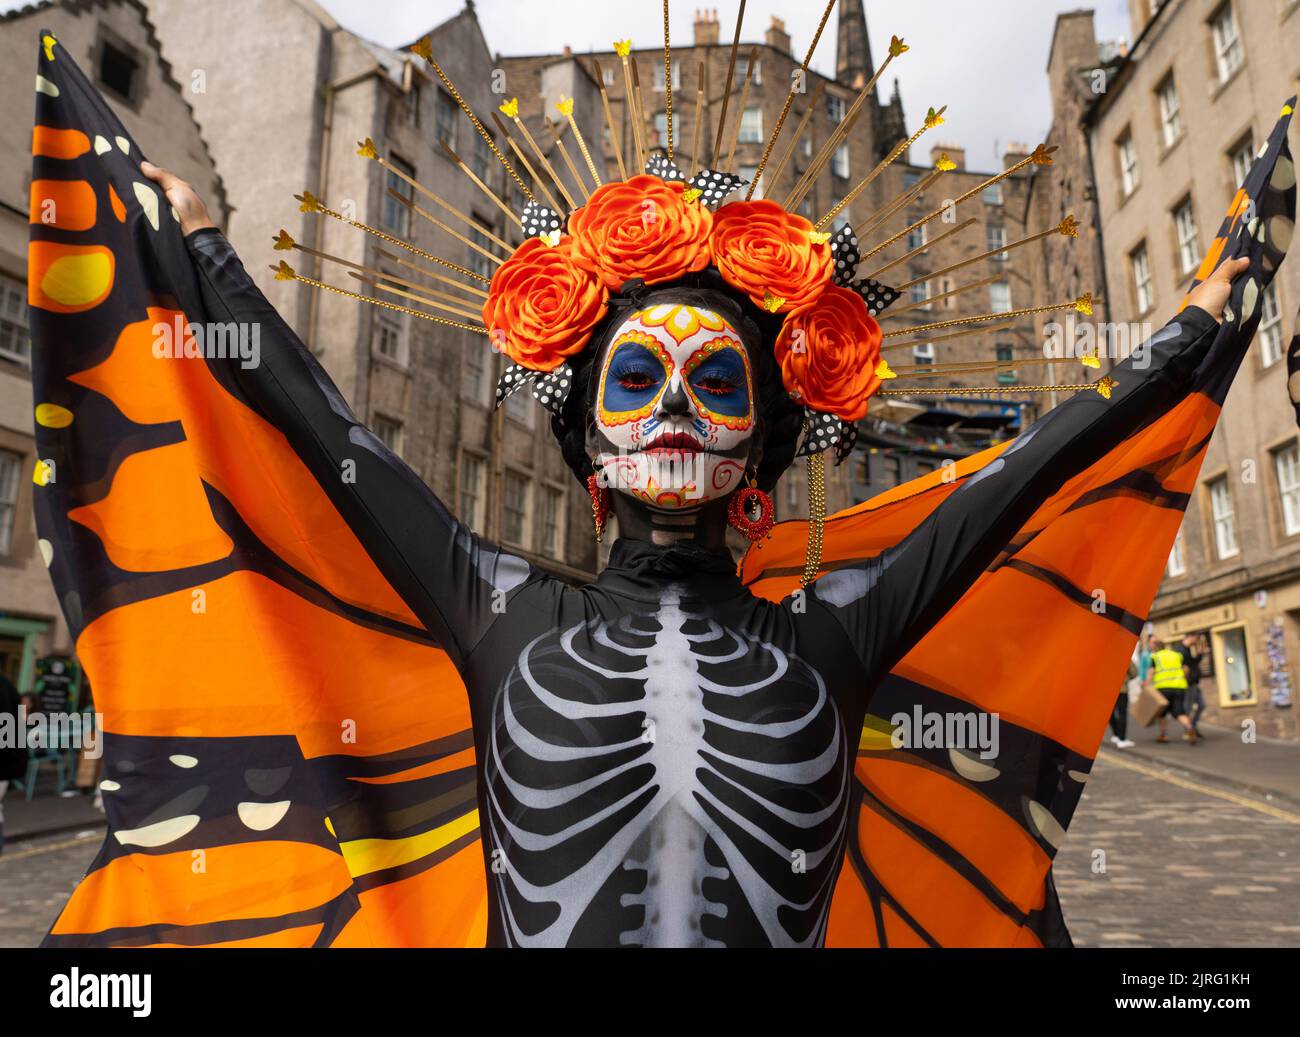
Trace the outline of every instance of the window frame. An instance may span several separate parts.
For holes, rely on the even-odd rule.
[[[1217,477],[1207,482],[1206,487],[1210,502],[1210,515],[1216,556],[1219,561],[1227,561],[1239,557],[1241,553],[1240,544],[1236,536],[1235,507],[1227,474]],[[1226,508],[1220,508],[1221,502],[1226,502]],[[1216,493],[1219,489],[1223,491],[1222,495]]]

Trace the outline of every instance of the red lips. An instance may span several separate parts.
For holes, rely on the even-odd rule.
[[[643,453],[665,452],[686,453],[697,453],[703,450],[702,444],[687,432],[669,432],[662,434],[655,438],[642,448]]]

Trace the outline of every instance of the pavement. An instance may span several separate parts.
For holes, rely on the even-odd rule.
[[[106,825],[105,815],[93,806],[94,796],[92,790],[70,790],[71,794],[60,795],[54,790],[54,780],[43,773],[38,777],[35,797],[28,801],[25,793],[11,782],[3,803],[5,841],[11,846],[29,839]]]
[[[1127,750],[1115,750],[1108,732],[1101,749],[1150,763],[1171,766],[1212,783],[1300,807],[1300,743],[1261,737],[1251,742],[1244,741],[1241,730],[1214,726],[1204,722],[1199,725],[1203,738],[1198,744],[1192,745],[1183,740],[1181,726],[1171,721],[1169,725],[1169,743],[1161,744],[1155,742],[1157,727],[1142,729],[1130,715],[1128,737],[1139,744]]]

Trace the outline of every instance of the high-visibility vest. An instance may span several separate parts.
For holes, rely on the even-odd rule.
[[[1177,651],[1170,649],[1163,649],[1152,654],[1153,680],[1155,689],[1186,690],[1188,685],[1184,669],[1184,657]]]

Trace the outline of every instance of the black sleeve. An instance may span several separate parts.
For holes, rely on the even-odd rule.
[[[542,574],[523,559],[504,553],[455,519],[415,472],[358,421],[327,374],[252,281],[228,241],[218,230],[210,228],[194,232],[185,239],[196,268],[202,300],[209,320],[260,326],[260,358],[247,368],[236,359],[220,361],[222,378],[289,440],[386,578],[458,667],[502,610],[505,596]]]
[[[1202,308],[1189,307],[1150,339],[1113,373],[1118,383],[1109,401],[1094,391],[1081,391],[1028,428],[995,460],[966,479],[937,509],[898,545],[863,563],[827,573],[813,585],[814,596],[844,626],[869,674],[878,678],[902,658],[974,583],[1035,512],[1067,482],[1129,436],[1150,424],[1185,396],[1195,370],[1213,343],[1220,325]]]

